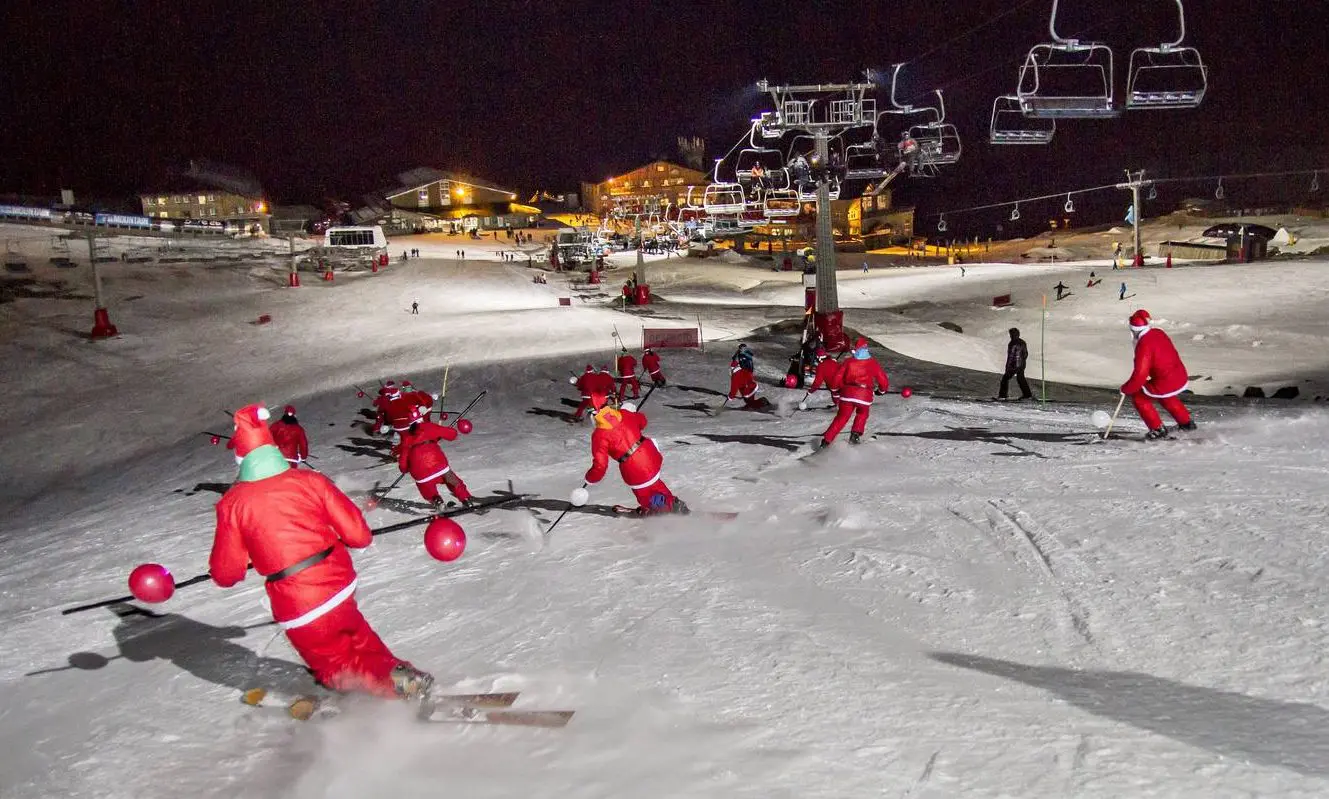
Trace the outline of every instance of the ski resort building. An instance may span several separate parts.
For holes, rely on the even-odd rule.
[[[419,168],[398,175],[396,184],[377,193],[387,203],[385,223],[394,228],[418,228],[450,230],[480,230],[529,227],[540,217],[540,209],[518,202],[516,191],[501,187],[489,181],[428,168]]]
[[[581,187],[582,200],[587,211],[599,217],[618,205],[651,206],[660,205],[665,201],[676,206],[682,206],[688,198],[688,192],[691,188],[698,199],[710,180],[709,175],[700,171],[665,160],[657,160],[599,183],[583,183]]]

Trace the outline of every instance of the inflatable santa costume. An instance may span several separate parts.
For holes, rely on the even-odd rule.
[[[1150,314],[1141,308],[1130,317],[1129,324],[1134,340],[1134,369],[1129,379],[1120,388],[1121,393],[1131,397],[1133,405],[1149,430],[1145,438],[1154,439],[1166,437],[1168,433],[1153,403],[1155,398],[1174,419],[1182,430],[1195,430],[1196,426],[1179,395],[1188,388],[1188,373],[1170,337],[1162,330],[1152,327]]]
[[[591,441],[593,463],[585,476],[586,483],[598,483],[605,475],[611,458],[619,464],[621,478],[634,493],[639,505],[637,512],[643,514],[674,513],[687,513],[688,509],[683,501],[676,498],[661,478],[663,458],[654,441],[644,435],[647,418],[627,402],[620,409],[608,404],[606,395],[597,392],[592,399],[596,409],[594,413],[595,428]]]
[[[617,388],[620,398],[627,399],[627,390],[631,387],[633,400],[640,396],[640,383],[636,373],[637,359],[626,350],[623,350],[616,360],[617,375]]]
[[[769,407],[770,403],[764,398],[757,396],[759,392],[759,386],[751,369],[744,366],[736,359],[730,363],[731,380],[727,399],[743,398],[744,402],[744,409],[753,410],[759,410]]]
[[[258,404],[236,410],[234,442],[240,473],[216,506],[216,531],[209,563],[212,580],[225,589],[243,580],[250,565],[264,578],[272,615],[320,684],[337,691],[359,691],[385,697],[418,698],[427,692],[433,678],[394,656],[362,616],[355,600],[357,577],[348,549],[368,547],[373,536],[359,508],[326,477],[317,472],[292,470],[275,445],[266,422],[270,413]]]

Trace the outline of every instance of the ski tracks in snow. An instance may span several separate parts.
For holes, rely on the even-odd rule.
[[[1099,638],[1106,631],[1102,613],[1086,596],[1086,588],[1099,581],[1093,570],[1051,531],[1009,500],[991,499],[984,503],[979,514],[969,513],[964,505],[948,507],[949,512],[957,518],[981,531],[1042,584],[1041,592],[1052,592],[1061,608],[1055,612],[1059,626],[1067,629],[1083,644],[1099,649]]]

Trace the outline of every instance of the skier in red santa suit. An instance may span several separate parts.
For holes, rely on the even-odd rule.
[[[589,410],[593,411],[592,394],[598,383],[593,365],[587,364],[583,375],[571,377],[569,381],[572,385],[576,386],[581,395],[581,401],[574,414],[573,421],[582,422],[585,412]]]
[[[403,432],[398,463],[400,472],[411,474],[422,497],[439,510],[445,502],[439,494],[438,485],[442,482],[463,505],[471,505],[472,496],[462,479],[452,470],[448,460],[438,443],[440,440],[453,441],[458,437],[458,431],[452,427],[439,425],[424,418],[412,424]]]
[[[306,432],[297,420],[295,406],[286,404],[283,416],[271,424],[269,429],[276,445],[288,462],[294,466],[306,461],[309,456]]]
[[[209,563],[211,578],[224,589],[243,581],[250,564],[264,578],[272,615],[321,685],[337,691],[360,691],[385,697],[418,698],[426,694],[434,678],[393,655],[362,616],[355,599],[357,576],[347,548],[365,548],[373,536],[360,510],[328,478],[317,472],[292,469],[275,445],[266,423],[269,413],[261,405],[249,405],[234,412],[238,479],[216,505],[216,531]]]
[[[815,357],[817,364],[813,380],[808,389],[809,394],[823,388],[829,391],[833,405],[839,406],[840,402],[840,379],[843,369],[843,364],[829,356],[825,349],[818,347],[815,351]]]
[[[744,408],[750,410],[760,410],[768,407],[770,403],[764,398],[757,397],[759,388],[752,371],[740,365],[739,360],[733,360],[730,365],[731,377],[728,399],[742,398],[745,404]]]
[[[400,393],[394,381],[390,381],[380,386],[378,396],[372,402],[376,412],[374,426],[370,432],[381,434],[389,432],[391,428],[388,407],[395,397],[399,397]]]
[[[640,383],[636,373],[637,359],[624,348],[616,360],[617,376],[617,388],[619,396],[624,401],[627,397],[627,391],[631,387],[633,400],[640,397]]]
[[[605,475],[611,458],[619,464],[620,476],[638,499],[638,514],[689,513],[686,504],[675,497],[661,478],[662,468],[662,456],[653,440],[643,434],[648,420],[630,402],[619,408],[614,408],[603,393],[596,393],[593,397],[595,426],[591,441],[593,463],[585,476],[586,483],[597,484]]]
[[[663,374],[660,357],[653,349],[647,348],[643,350],[642,365],[655,386],[662,387],[666,385],[666,380]]]
[[[850,443],[859,444],[869,416],[874,394],[884,394],[889,386],[888,377],[879,363],[869,354],[867,338],[859,337],[855,342],[851,357],[844,364],[839,378],[840,398],[838,410],[832,422],[823,435],[820,443],[821,449],[831,445],[849,420],[850,416],[855,416],[851,430]]]
[[[1134,368],[1130,377],[1121,387],[1121,393],[1131,397],[1134,406],[1148,428],[1146,438],[1152,440],[1166,437],[1168,432],[1152,402],[1156,399],[1174,419],[1181,430],[1193,431],[1197,428],[1179,395],[1189,387],[1187,371],[1169,336],[1162,330],[1152,327],[1150,314],[1141,308],[1129,318],[1129,324],[1134,340]]]
[[[616,401],[618,398],[618,386],[614,374],[606,363],[597,372],[597,380],[596,385],[599,392],[605,394],[610,401]]]
[[[411,425],[420,420],[428,417],[434,398],[426,392],[415,390],[408,384],[404,384],[403,390],[398,398],[393,400],[388,407],[388,417],[394,433],[401,436]]]

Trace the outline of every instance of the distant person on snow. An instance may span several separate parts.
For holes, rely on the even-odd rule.
[[[642,365],[655,387],[662,387],[666,385],[666,380],[663,374],[659,355],[652,348],[646,348],[643,350]]]
[[[620,399],[626,399],[628,388],[632,389],[632,398],[639,398],[640,392],[640,383],[636,373],[637,363],[636,358],[624,348],[616,360],[617,375],[617,388]]]
[[[843,364],[829,356],[825,349],[817,348],[815,357],[817,365],[813,380],[808,390],[809,394],[825,388],[830,394],[833,405],[838,406],[840,402],[840,389]]]
[[[434,678],[393,655],[359,611],[354,595],[358,579],[348,549],[369,546],[373,536],[359,508],[320,472],[292,470],[275,445],[266,422],[270,413],[261,405],[249,405],[234,412],[236,455],[240,465],[238,479],[216,505],[216,530],[209,562],[210,577],[225,589],[244,580],[249,566],[266,578],[266,591],[273,617],[320,684],[334,691],[359,691],[390,698],[416,698],[427,692]]]
[[[1188,373],[1170,337],[1164,331],[1151,327],[1151,318],[1147,310],[1139,309],[1130,317],[1129,324],[1134,340],[1134,369],[1129,379],[1121,387],[1121,393],[1131,397],[1134,406],[1148,428],[1147,439],[1152,440],[1165,438],[1168,432],[1153,404],[1155,398],[1173,418],[1181,430],[1191,431],[1197,428],[1179,395],[1188,388]]]
[[[1033,395],[1025,376],[1025,372],[1028,359],[1028,348],[1026,342],[1021,338],[1019,329],[1014,327],[1009,329],[1010,340],[1008,344],[1005,368],[1000,385],[998,399],[1004,400],[1008,398],[1009,381],[1014,377],[1021,391],[1020,400],[1032,399]]]
[[[451,469],[449,462],[438,443],[440,440],[453,441],[458,438],[458,431],[452,427],[440,425],[426,419],[422,419],[411,424],[403,434],[398,461],[399,471],[411,474],[422,497],[433,505],[436,510],[443,508],[444,501],[439,494],[438,486],[440,482],[446,485],[451,493],[464,505],[472,504],[472,496],[462,479]]]
[[[1056,292],[1056,298],[1059,302],[1065,296],[1067,296],[1068,287],[1060,280],[1057,285],[1053,287]]]
[[[751,370],[743,367],[739,360],[735,360],[730,363],[731,379],[727,399],[735,399],[741,397],[744,401],[744,410],[763,410],[771,405],[767,399],[756,397],[760,389]]]
[[[675,497],[661,478],[663,458],[654,442],[643,434],[648,421],[630,402],[617,409],[609,404],[607,395],[598,392],[593,396],[595,428],[591,439],[592,465],[585,475],[586,483],[593,484],[600,482],[605,476],[610,458],[618,463],[621,477],[634,494],[638,503],[637,513],[643,515],[667,513],[688,514],[687,504]]]
[[[296,408],[292,405],[285,405],[283,416],[270,425],[270,431],[276,445],[289,464],[297,466],[309,458],[308,443],[306,433],[296,418]]]
[[[821,438],[820,448],[829,447],[843,429],[852,414],[855,418],[851,430],[850,443],[858,444],[866,427],[874,394],[884,394],[889,386],[888,377],[879,363],[869,354],[867,338],[859,337],[855,342],[851,357],[844,365],[839,379],[840,399],[837,414]]]

